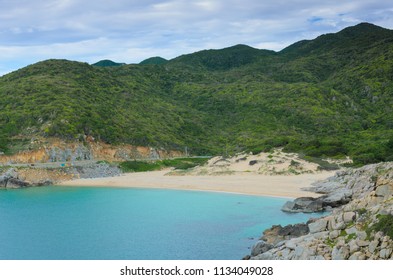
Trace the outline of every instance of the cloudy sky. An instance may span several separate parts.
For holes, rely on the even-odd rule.
[[[62,58],[92,63],[102,59],[110,59],[118,62],[135,63],[152,56],[160,56],[170,59],[183,54],[205,49],[218,49],[241,43],[255,47],[278,51],[287,46],[302,39],[312,39],[324,33],[336,32],[348,26],[356,25],[361,22],[369,22],[393,30],[393,0],[387,0],[202,0],[37,0],[0,0],[0,75],[42,60],[52,58]]]

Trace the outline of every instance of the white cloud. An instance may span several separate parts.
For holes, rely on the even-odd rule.
[[[372,0],[334,0],[330,1],[314,0],[298,0],[294,1],[282,0],[269,1],[241,0],[118,0],[114,1],[100,0],[24,0],[4,1],[0,0],[0,69],[2,73],[46,58],[64,58],[90,62],[106,58],[128,63],[136,63],[148,57],[158,55],[169,58],[203,49],[214,48],[222,48],[241,43],[260,48],[279,50],[299,40],[313,38],[324,33],[336,32],[343,28],[365,21],[377,24],[387,28],[393,28],[393,2],[385,0],[378,1]]]

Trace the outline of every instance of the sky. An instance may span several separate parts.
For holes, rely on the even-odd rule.
[[[92,63],[105,59],[127,63],[136,63],[153,56],[160,56],[168,59],[205,49],[218,49],[240,44],[244,44],[257,48],[278,51],[297,41],[305,39],[313,39],[322,34],[337,32],[346,27],[355,25],[362,22],[368,22],[393,30],[393,0],[385,0],[253,0],[88,0],[0,0],[0,76],[45,59],[66,59]]]

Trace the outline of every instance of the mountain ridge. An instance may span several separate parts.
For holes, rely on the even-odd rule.
[[[0,150],[8,154],[27,146],[16,144],[38,136],[78,139],[87,134],[108,143],[125,143],[182,150],[186,148],[194,154],[225,154],[244,150],[255,151],[268,150],[272,147],[283,147],[287,150],[301,152],[310,156],[354,156],[359,164],[389,159],[393,133],[393,112],[388,104],[393,104],[393,31],[369,24],[359,24],[336,33],[319,36],[315,39],[296,43],[279,52],[257,49],[244,45],[237,45],[219,50],[205,50],[171,59],[163,64],[128,64],[117,67],[97,67],[84,63],[61,60],[49,60],[37,63],[0,77],[0,120],[3,124],[0,129]]]

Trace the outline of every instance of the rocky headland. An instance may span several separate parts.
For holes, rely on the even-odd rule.
[[[330,210],[325,217],[310,219],[307,223],[287,226],[283,227],[278,225],[264,231],[262,237],[253,247],[250,255],[244,259],[261,260],[338,260],[393,259],[393,162],[384,163],[368,165],[357,169],[349,169],[337,172],[336,175],[316,184],[312,187],[307,189],[322,194],[320,198],[315,199],[309,198],[300,198],[285,204],[282,210],[292,212],[309,212]]]

